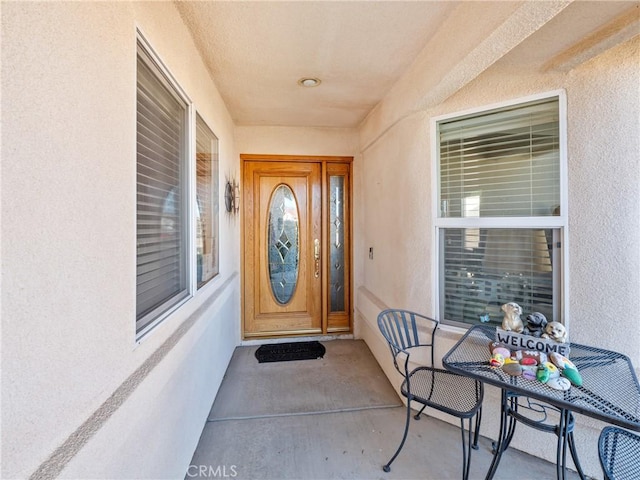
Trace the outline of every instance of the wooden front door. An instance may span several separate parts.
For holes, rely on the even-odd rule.
[[[245,337],[307,335],[316,335],[330,332],[350,330],[349,293],[349,262],[348,234],[336,234],[341,254],[332,271],[328,257],[337,246],[329,247],[330,190],[327,172],[337,172],[342,180],[342,187],[347,184],[350,165],[329,165],[319,157],[305,157],[308,161],[286,157],[258,157],[242,154],[243,166],[243,312]],[[336,224],[344,231],[348,224],[345,218],[347,189],[343,188],[332,196],[339,198],[333,202],[338,206],[338,219],[333,221],[333,231]],[[334,269],[343,277],[329,285],[336,276]],[[339,307],[340,312],[332,311],[332,305]],[[340,302],[335,301],[336,291]]]

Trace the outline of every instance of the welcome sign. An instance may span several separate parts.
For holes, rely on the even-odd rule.
[[[560,343],[550,339],[531,336],[503,330],[500,328],[496,328],[495,341],[510,350],[526,350],[543,352],[547,354],[554,352],[569,358],[570,347],[568,343]]]

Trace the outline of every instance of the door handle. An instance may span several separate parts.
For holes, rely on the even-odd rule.
[[[315,271],[315,278],[319,278],[320,274],[320,243],[319,239],[315,239],[314,242],[314,249]]]

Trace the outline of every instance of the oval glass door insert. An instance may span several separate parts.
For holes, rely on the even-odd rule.
[[[289,303],[293,296],[298,281],[299,265],[299,219],[296,199],[290,187],[281,183],[273,192],[269,208],[267,249],[270,283],[273,294],[277,302],[282,305]]]

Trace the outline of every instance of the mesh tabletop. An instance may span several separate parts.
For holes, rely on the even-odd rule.
[[[521,376],[511,376],[503,372],[502,368],[492,368],[489,364],[490,357],[489,343],[495,339],[495,328],[487,325],[479,325],[471,328],[443,358],[443,365],[450,371],[473,378],[518,394],[529,396],[556,406],[599,419],[632,430],[640,431],[640,387],[629,358],[620,353],[574,343],[570,344],[570,359],[578,369],[583,379],[582,386],[578,387],[573,385],[566,391],[559,391],[537,381],[527,379]]]

